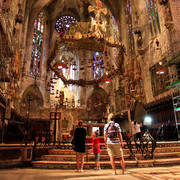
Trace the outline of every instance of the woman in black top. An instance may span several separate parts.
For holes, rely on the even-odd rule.
[[[75,129],[74,136],[73,144],[74,146],[74,150],[76,153],[77,168],[77,172],[84,172],[83,167],[84,161],[85,145],[86,134],[86,130],[87,129],[83,128],[83,122],[81,119],[78,123],[78,125],[79,127]],[[79,166],[79,160],[81,160],[81,169]]]

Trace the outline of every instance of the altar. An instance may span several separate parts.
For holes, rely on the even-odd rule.
[[[104,137],[104,129],[105,123],[84,123],[83,126],[86,130],[87,134],[87,136],[86,134],[87,138],[92,138],[93,134],[94,131],[98,131],[99,133],[99,137]],[[74,132],[77,127],[77,124],[75,123],[73,127]]]

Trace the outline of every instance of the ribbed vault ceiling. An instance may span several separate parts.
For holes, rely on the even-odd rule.
[[[95,5],[95,0],[27,0],[26,10],[32,13],[33,12],[38,12],[45,8],[48,10],[50,16],[49,16],[51,20],[55,19],[60,16],[63,15],[70,15],[75,17],[80,20],[85,18],[80,16],[87,16],[87,12],[85,11],[81,14],[79,6],[83,5],[85,10],[88,7],[88,5]],[[101,0],[101,2],[105,4],[108,9],[109,9],[116,19],[117,21],[118,19],[121,7],[122,0]]]

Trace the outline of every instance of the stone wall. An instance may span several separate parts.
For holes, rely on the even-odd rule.
[[[176,0],[169,0],[170,2],[171,11],[174,25],[176,32],[176,38],[175,36],[177,43],[177,49],[180,49],[180,1]]]

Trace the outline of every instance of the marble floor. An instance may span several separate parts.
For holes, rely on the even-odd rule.
[[[0,180],[61,180],[59,179],[66,180],[120,180],[118,179],[125,180],[136,180],[140,179],[159,180],[180,180],[180,164],[179,166],[161,167],[146,168],[128,169],[124,175],[121,174],[121,170],[117,170],[117,175],[112,175],[112,170],[110,169],[103,170],[97,171],[91,170],[87,170],[83,173],[78,173],[73,170],[67,170],[47,169],[40,169],[26,168],[22,169],[18,168],[12,169],[1,169],[0,172]]]

